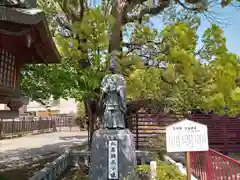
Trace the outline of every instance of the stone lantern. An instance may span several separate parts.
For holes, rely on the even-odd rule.
[[[18,116],[18,110],[23,104],[20,89],[20,69],[26,64],[41,64],[60,63],[60,56],[54,43],[48,27],[48,25],[44,14],[42,10],[30,8],[30,5],[34,6],[35,2],[28,2],[28,6],[19,1],[7,0],[0,0],[0,104],[7,104],[11,111],[4,110],[0,111],[0,118],[14,118]]]

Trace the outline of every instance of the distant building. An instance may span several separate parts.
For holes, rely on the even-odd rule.
[[[27,112],[33,115],[38,116],[44,117],[49,116],[49,109],[50,111],[52,116],[55,115],[64,114],[68,115],[67,114],[75,115],[77,111],[77,103],[75,99],[71,98],[67,100],[63,99],[53,100],[46,106],[40,105],[42,104],[35,102],[37,101],[31,101],[27,106]]]
[[[63,99],[53,100],[46,106],[44,106],[39,103],[35,101],[25,102],[25,103],[19,110],[19,114],[22,115],[27,115],[44,117],[49,116],[49,109],[50,111],[52,116],[57,115],[71,115],[75,116],[77,111],[77,102],[75,101],[76,100],[71,98],[67,100]],[[8,106],[5,104],[0,104],[0,110],[10,110]]]

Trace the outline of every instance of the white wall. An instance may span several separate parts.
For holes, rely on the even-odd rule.
[[[5,104],[0,104],[0,110],[10,110],[10,108]],[[19,111],[20,113],[24,113],[26,109],[26,106],[25,108],[26,105],[23,105],[23,106],[19,108]]]
[[[75,99],[72,98],[67,100],[61,99],[60,100],[60,106],[59,104],[60,112],[61,114],[76,113],[77,111],[77,101],[76,103]]]
[[[61,114],[76,113],[77,109],[77,103],[74,98],[73,100],[72,98],[67,100],[63,99],[60,99],[59,104],[55,104],[54,106],[48,108],[48,109],[55,110],[60,110],[60,112]],[[30,101],[27,107],[27,111],[42,111],[47,109],[42,105],[34,101]]]
[[[42,104],[35,102],[37,101],[30,101],[28,105],[27,106],[27,111],[34,111],[47,110],[43,107],[45,106],[40,105]]]
[[[5,106],[7,105],[3,104],[0,104],[0,110],[6,110],[6,107]]]

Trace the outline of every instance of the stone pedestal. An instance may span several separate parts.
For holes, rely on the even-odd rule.
[[[136,166],[136,154],[134,140],[132,133],[127,129],[120,130],[110,129],[98,129],[93,135],[91,147],[91,154],[90,177],[91,180],[111,180],[115,179],[122,180],[127,177],[133,172]],[[113,177],[110,173],[114,173]],[[114,152],[115,147],[116,151]],[[116,164],[114,165],[115,160]]]

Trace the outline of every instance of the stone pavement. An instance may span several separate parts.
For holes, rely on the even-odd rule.
[[[73,128],[72,132],[66,131],[57,132],[44,134],[35,135],[31,135],[14,139],[0,140],[0,170],[12,168],[17,168],[35,161],[42,159],[47,156],[55,156],[63,152],[67,148],[68,148],[80,145],[87,141],[87,131],[80,131]]]

